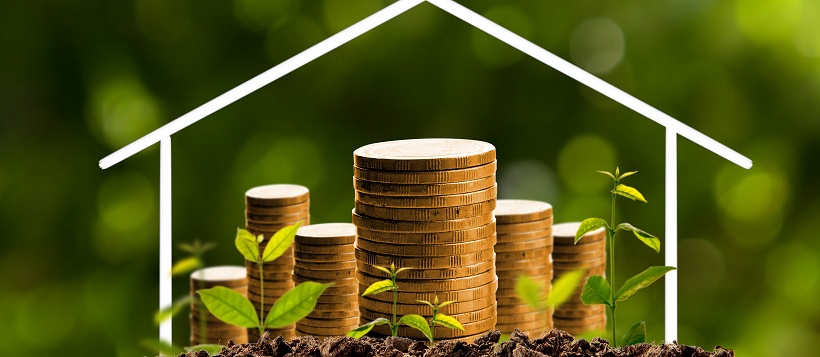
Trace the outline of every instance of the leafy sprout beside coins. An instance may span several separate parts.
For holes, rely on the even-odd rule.
[[[615,314],[617,303],[625,300],[641,289],[647,287],[667,273],[676,268],[668,266],[653,266],[625,281],[623,285],[616,291],[614,290],[615,280],[615,235],[622,230],[630,231],[643,243],[657,252],[660,252],[660,242],[658,238],[628,223],[621,223],[615,226],[615,203],[617,196],[622,196],[635,201],[647,202],[643,195],[636,189],[621,183],[623,178],[636,174],[637,171],[621,173],[618,167],[614,173],[603,171],[597,171],[608,176],[613,180],[613,188],[611,192],[611,218],[609,222],[600,218],[589,218],[583,221],[576,232],[575,243],[579,242],[586,233],[605,227],[610,249],[610,281],[600,275],[590,276],[582,289],[581,300],[585,305],[607,305],[612,315],[612,343],[616,346],[630,345],[645,342],[646,336],[645,322],[639,322],[635,324],[618,341],[616,334],[616,318]]]

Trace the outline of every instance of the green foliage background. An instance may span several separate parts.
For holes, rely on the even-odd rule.
[[[158,301],[158,150],[156,146],[103,172],[96,162],[106,155],[390,3],[386,0],[244,0],[222,1],[162,0],[0,1],[0,343],[6,355],[40,354],[130,356],[149,354],[136,344],[139,339],[157,335],[151,318]],[[680,301],[680,342],[734,348],[743,356],[807,355],[814,351],[807,342],[820,337],[820,240],[815,239],[820,208],[817,158],[820,153],[820,7],[818,0],[745,0],[579,1],[473,0],[463,4],[755,160],[754,169],[746,171],[682,138],[679,143]],[[255,185],[288,182],[310,187],[312,222],[349,222],[352,205],[351,154],[356,147],[377,141],[421,137],[461,137],[489,141],[498,147],[500,197],[542,199],[554,204],[556,222],[608,215],[608,181],[594,170],[641,170],[630,182],[644,193],[650,203],[619,202],[623,219],[663,237],[663,128],[426,3],[173,136],[174,241],[216,241],[220,247],[206,254],[208,264],[242,264],[231,243],[237,226],[243,226],[243,191]],[[620,321],[647,320],[648,339],[663,339],[663,283],[659,283],[619,307]],[[647,265],[662,265],[663,258],[631,238],[619,241],[619,276],[631,276]],[[187,341],[186,315],[174,320],[176,341]],[[177,278],[174,295],[185,295],[188,282]]]

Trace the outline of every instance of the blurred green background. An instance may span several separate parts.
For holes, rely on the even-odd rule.
[[[243,0],[221,1],[163,0],[50,0],[0,2],[0,312],[1,355],[60,353],[65,356],[150,356],[136,341],[158,335],[151,318],[158,302],[158,155],[157,145],[103,172],[96,164],[102,157],[389,4],[388,0]],[[816,224],[820,216],[820,116],[820,0],[501,1],[473,0],[463,4],[753,159],[754,167],[749,172],[682,138],[679,143],[680,342],[711,348],[716,344],[735,349],[742,356],[805,356],[815,351],[810,342],[820,337],[820,246]],[[498,148],[500,198],[536,198],[554,204],[556,222],[608,215],[608,179],[594,170],[640,170],[628,183],[642,191],[650,203],[620,202],[618,216],[662,237],[664,230],[664,128],[505,45],[426,2],[382,26],[173,136],[173,229],[175,242],[212,241],[220,246],[205,255],[208,265],[242,263],[231,244],[236,228],[243,225],[243,192],[253,186],[274,183],[297,183],[310,187],[312,222],[349,222],[353,199],[351,180],[352,151],[361,145],[386,140],[422,137],[461,137],[488,141]],[[663,285],[658,284],[618,306],[621,329],[646,319],[651,340],[663,339]],[[664,258],[625,236],[618,243],[620,281],[650,265],[661,265]],[[175,341],[188,340],[185,314],[174,320]],[[187,294],[186,278],[175,279],[175,297]]]

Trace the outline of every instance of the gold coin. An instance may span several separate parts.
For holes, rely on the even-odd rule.
[[[303,277],[295,273],[293,280],[295,283],[300,284],[308,281],[312,281],[326,284],[327,283],[335,283],[330,288],[341,286],[347,286],[356,285],[359,283],[355,277],[335,279],[315,279]]]
[[[463,219],[491,214],[495,206],[495,199],[481,202],[474,204],[450,207],[426,208],[399,208],[371,206],[358,201],[354,202],[354,210],[358,215],[385,220],[400,221],[449,221],[459,219]]]
[[[375,230],[371,230],[360,227],[357,228],[357,239],[365,239],[369,241],[381,243],[411,245],[453,244],[458,243],[462,243],[484,239],[495,234],[495,222],[491,222],[485,225],[467,229],[444,232],[388,232]]]
[[[590,267],[585,269],[585,276],[588,277],[592,275],[603,275],[606,269],[606,265],[602,265]],[[556,276],[559,277],[563,274],[570,271],[576,270],[578,269],[564,269],[563,267],[553,264],[553,270]]]
[[[499,311],[498,316],[498,323],[502,324],[523,323],[531,322],[535,321],[544,322],[550,314],[544,311],[533,311],[529,310],[515,313],[503,312]]]
[[[553,227],[556,244],[574,244],[576,234],[581,222],[570,222],[568,223],[563,223],[557,224]],[[579,243],[583,243],[594,242],[602,240],[606,237],[606,232],[603,227],[596,230],[589,232],[582,237]]]
[[[497,166],[496,160],[489,164],[463,169],[428,171],[392,171],[372,170],[364,169],[354,166],[354,179],[376,183],[397,184],[435,184],[462,183],[490,177],[494,180]]]
[[[552,315],[557,318],[571,319],[575,319],[593,316],[596,315],[605,315],[605,305],[591,305],[584,309],[567,309],[562,306],[557,307]]]
[[[352,317],[358,318],[359,314],[358,309],[347,309],[349,310],[329,311],[318,311],[314,310],[307,316],[309,317],[319,319],[335,319],[354,318]]]
[[[412,269],[401,272],[401,278],[407,280],[449,279],[466,277],[475,275],[489,271],[495,266],[495,259],[489,259],[489,260],[471,265],[451,268],[435,269]],[[357,269],[362,272],[373,276],[385,276],[385,273],[379,270],[372,265],[361,262],[357,262]]]
[[[317,298],[317,303],[326,303],[328,304],[333,303],[349,303],[358,302],[358,294],[356,293],[345,295],[327,295],[323,294]]]
[[[543,248],[549,246],[551,246],[552,240],[550,236],[542,237],[533,240],[510,243],[497,243],[495,246],[495,251],[500,253],[505,252],[528,251],[534,249]]]
[[[346,285],[338,285],[338,284],[328,287],[322,295],[341,295],[354,294],[358,294],[358,283]]]
[[[288,184],[276,184],[270,185],[255,187],[247,191],[245,195],[246,204],[253,206],[261,206],[266,207],[292,205],[304,202],[309,199],[309,190],[304,186]]]
[[[523,275],[534,276],[551,276],[552,272],[552,267],[549,265],[537,265],[535,266],[531,266],[527,268],[512,270],[497,270],[496,273],[500,280],[516,280],[519,276]]]
[[[321,337],[340,336],[345,336],[347,332],[356,328],[358,325],[347,326],[337,327],[317,327],[297,324],[297,334],[301,335],[305,335]]]
[[[376,143],[367,145],[354,150],[354,165],[360,168],[376,170],[415,171],[431,171],[466,168],[487,164],[494,161],[496,156],[495,147],[488,143],[474,140],[456,139],[411,139]]]
[[[355,208],[352,216],[353,222],[359,228],[370,230],[392,232],[446,232],[474,228],[486,225],[494,220],[491,214],[460,219],[436,221],[404,221],[386,220],[362,216],[356,213]]]
[[[548,236],[552,237],[552,229],[548,228],[543,230],[535,231],[521,233],[507,234],[503,234],[498,237],[498,243],[509,243],[523,241],[527,241],[539,238]]]
[[[294,252],[294,256],[296,260],[302,261],[313,262],[322,262],[326,263],[331,262],[340,262],[355,261],[356,259],[354,253],[324,254],[312,254],[300,252]]]
[[[484,320],[462,323],[465,331],[451,329],[436,325],[433,333],[436,338],[447,339],[474,335],[484,333],[493,329],[496,323],[496,316]],[[398,327],[398,336],[416,339],[422,339],[426,340],[426,336],[421,332],[407,326],[402,325]],[[385,324],[374,327],[373,331],[380,334],[390,334],[390,328]],[[361,322],[366,323],[370,321],[362,317]]]
[[[253,302],[258,302],[262,301],[262,293],[264,293],[264,300],[266,303],[277,299],[289,291],[293,289],[293,287],[286,287],[274,288],[265,286],[264,291],[258,287],[249,287],[247,295],[248,299]]]
[[[593,316],[584,318],[576,319],[566,319],[555,317],[553,317],[553,321],[556,327],[575,327],[577,328],[605,323],[605,315],[595,315]]]
[[[261,276],[264,281],[275,281],[288,280],[292,279],[292,272],[277,272],[273,273],[263,272],[261,273],[257,271],[249,271],[248,274],[249,280],[253,280],[258,283],[261,274]]]
[[[190,276],[190,280],[191,286],[199,287],[199,289],[205,288],[209,288],[217,286],[234,287],[240,287],[247,284],[246,269],[240,266],[218,266],[200,269],[194,272]]]
[[[587,261],[602,258],[606,256],[605,251],[603,252],[595,252],[575,254],[559,253],[555,253],[552,255],[553,261],[564,262],[572,262]]]
[[[495,199],[497,195],[497,186],[492,187],[479,191],[460,194],[435,196],[392,196],[355,192],[355,200],[364,204],[377,207],[408,208],[436,208],[460,206],[476,204]]]
[[[348,278],[353,277],[355,269],[335,270],[311,270],[303,269],[296,267],[294,269],[294,273],[302,277],[310,279],[327,280],[334,280]]]
[[[520,261],[537,260],[543,262],[551,262],[550,256],[553,248],[548,246],[547,247],[539,248],[526,251],[504,252],[498,252],[496,257],[498,262],[509,262]]]
[[[262,264],[261,271],[267,273],[288,272],[292,271],[294,264],[292,248],[288,248],[288,250],[280,257],[270,262],[266,262]],[[256,262],[245,260],[245,266],[247,271],[256,272],[260,271],[259,266]]]
[[[553,266],[563,270],[567,270],[576,269],[596,267],[602,265],[606,264],[606,256],[601,256],[601,257],[589,260],[578,262],[566,262],[554,261]]]
[[[542,258],[525,260],[515,260],[499,261],[496,267],[497,271],[506,271],[526,269],[530,269],[534,267],[548,266],[551,271],[553,266],[552,261],[548,253],[546,257]]]
[[[297,252],[312,254],[337,254],[352,253],[354,249],[354,244],[334,245],[312,245],[294,244],[294,251]]]
[[[478,310],[493,305],[496,301],[495,297],[491,295],[476,299],[463,301],[456,301],[451,304],[441,308],[440,312],[448,314],[456,314]],[[431,309],[428,305],[418,302],[404,304],[396,304],[397,314],[401,315],[414,314],[418,314],[424,316],[428,316],[433,313]],[[360,296],[358,301],[360,307],[373,311],[392,311],[394,304],[391,302],[377,300],[368,295],[364,297]]]
[[[464,243],[431,245],[401,245],[373,242],[363,238],[358,239],[356,243],[356,247],[365,251],[375,252],[380,254],[411,257],[442,256],[462,255],[492,249],[496,242],[494,235],[484,239]]]
[[[553,209],[549,203],[531,200],[523,200],[499,199],[494,214],[499,224],[515,224],[543,220],[552,217]]]
[[[515,289],[516,282],[513,280],[499,280],[499,286],[497,294],[499,296],[510,296],[516,294]],[[535,276],[531,276],[532,279],[543,281],[551,281],[552,275],[548,273],[548,275]]]
[[[529,305],[525,303],[521,304],[509,305],[498,305],[497,313],[499,317],[504,316],[515,316],[525,314],[534,314],[547,315],[549,311],[541,311],[534,309]]]
[[[285,222],[298,221],[303,220],[309,216],[309,211],[298,212],[298,213],[283,215],[277,215],[257,214],[246,212],[245,216],[246,222],[254,224],[265,225],[280,224],[281,222]]]
[[[503,296],[496,295],[496,300],[499,306],[500,307],[510,305],[522,305],[526,303],[516,294],[517,295],[503,297]],[[546,301],[546,294],[544,294],[543,299],[544,297],[544,301]]]
[[[356,269],[356,261],[352,260],[339,262],[315,262],[296,260],[295,259],[294,268],[298,267],[302,269],[317,270],[335,270]]]
[[[446,291],[426,292],[420,293],[404,291],[400,288],[397,294],[397,303],[404,304],[415,304],[419,300],[434,301],[437,296],[440,301],[463,301],[474,300],[485,297],[491,296],[495,299],[495,292],[498,286],[498,281],[494,280],[493,282],[479,287],[467,288],[456,291]],[[368,296],[368,297],[379,301],[393,302],[393,294],[383,293]],[[359,291],[364,292],[368,286],[360,284]]]
[[[462,313],[446,313],[461,323],[483,320],[495,317],[496,313],[496,305],[494,303],[478,310]],[[374,320],[380,317],[387,317],[392,316],[392,309],[381,311],[374,311],[361,307],[360,308],[361,318],[370,321]],[[419,315],[426,316],[431,316],[432,312]]]
[[[299,228],[294,239],[296,244],[305,245],[327,246],[342,245],[349,245],[354,243],[356,234],[356,226],[350,223],[325,223],[305,226]]]
[[[491,174],[489,176],[473,180],[459,182],[441,183],[415,184],[405,184],[385,183],[362,180],[355,177],[353,179],[355,192],[376,195],[411,197],[418,196],[434,196],[455,195],[475,192],[488,189],[496,185],[495,176]]]
[[[501,235],[508,234],[527,233],[525,232],[541,231],[552,228],[553,218],[551,217],[536,221],[527,222],[523,223],[507,224],[506,225],[498,224],[496,228],[497,234]]]
[[[561,254],[575,254],[595,252],[605,252],[606,248],[606,241],[602,240],[597,242],[591,243],[580,243],[576,245],[559,245],[554,243],[553,248],[553,252]]]
[[[248,213],[264,215],[276,215],[274,216],[284,215],[295,214],[303,212],[309,212],[310,200],[300,203],[291,205],[271,206],[263,206],[245,205],[245,212]]]
[[[358,301],[352,301],[354,302],[332,303],[316,303],[315,310],[324,312],[331,311],[354,310],[358,310]]]
[[[327,327],[351,327],[356,328],[359,324],[359,316],[342,318],[332,319],[321,319],[306,317],[300,320],[296,323],[296,327],[298,330],[300,326]]]
[[[461,255],[438,257],[400,257],[389,255],[383,255],[371,252],[364,251],[357,248],[355,254],[357,260],[367,264],[388,267],[393,264],[399,267],[411,267],[417,269],[431,269],[440,268],[457,267],[476,264],[491,259],[494,255],[493,249],[488,249],[483,251]]]
[[[494,268],[493,270],[473,276],[462,278],[439,280],[406,280],[398,278],[396,283],[401,291],[412,292],[438,291],[447,290],[456,290],[485,285],[496,279]],[[376,277],[357,272],[356,276],[360,283],[369,286],[372,284],[385,279],[382,277]]]
[[[253,222],[246,219],[245,222],[246,230],[253,232],[263,232],[254,235],[262,235],[266,233],[274,234],[283,228],[301,222],[302,225],[307,225],[310,216],[309,214],[303,218],[299,218],[292,220],[286,220],[275,222],[265,223]],[[270,239],[266,234],[264,242],[268,241]],[[302,215],[293,215],[294,218]]]
[[[544,320],[540,320],[525,322],[505,323],[497,323],[495,328],[503,333],[510,333],[516,328],[526,330],[550,329],[549,328],[550,321],[546,317]]]
[[[268,228],[262,229],[248,228],[246,225],[246,229],[255,236],[264,235],[264,242],[266,242],[282,228],[296,224],[301,222],[301,226],[306,226],[310,224],[310,214],[303,220],[296,221],[290,222],[284,222],[277,225],[273,226],[272,225],[273,229]]]

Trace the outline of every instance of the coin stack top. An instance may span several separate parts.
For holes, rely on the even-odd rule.
[[[498,283],[495,271],[495,224],[492,214],[497,196],[495,150],[491,144],[479,141],[458,139],[415,139],[370,144],[354,151],[354,185],[356,197],[352,220],[356,227],[356,277],[361,292],[371,284],[389,277],[374,266],[413,267],[397,275],[398,295],[397,313],[430,316],[430,308],[417,300],[456,301],[440,311],[454,317],[464,326],[465,331],[452,330],[437,326],[435,330],[436,339],[471,340],[495,327],[496,308],[495,293]],[[392,294],[382,293],[359,298],[359,309],[362,323],[393,314]],[[401,325],[398,331],[399,336],[426,339],[417,331]],[[375,335],[390,335],[390,330],[385,325],[373,329]]]
[[[575,244],[575,235],[581,222],[559,223],[553,227],[555,246],[553,254],[553,263],[556,279],[569,271],[580,269],[586,269],[586,275],[570,299],[565,303],[554,310],[553,319],[555,327],[576,335],[592,331],[604,330],[606,326],[606,313],[603,305],[585,305],[580,300],[582,288],[587,278],[592,275],[604,275],[606,263],[606,232],[603,228],[587,233]]]
[[[201,269],[192,273],[190,277],[191,312],[189,316],[191,331],[190,342],[192,346],[203,344],[226,344],[231,339],[236,343],[248,343],[247,329],[223,322],[209,312],[200,298],[196,291],[221,286],[231,289],[245,295],[247,294],[247,278],[245,268],[240,266],[220,266]]]
[[[304,186],[289,184],[275,184],[250,188],[245,195],[245,211],[246,229],[255,236],[262,235],[264,239],[260,246],[260,255],[271,237],[282,228],[301,222],[303,226],[308,225],[310,220],[309,207],[309,190]],[[294,286],[292,274],[294,266],[293,259],[293,250],[291,246],[283,255],[271,262],[264,263],[261,271],[256,263],[246,261],[246,268],[249,279],[248,286],[248,296],[259,314],[266,316],[272,305],[275,301]],[[287,339],[295,336],[294,324],[283,328],[269,329],[271,336],[281,336]],[[248,329],[249,340],[256,341],[260,337],[257,329]]]
[[[302,227],[297,232],[294,245],[295,257],[294,279],[296,283],[311,281],[323,283],[335,283],[318,298],[314,310],[306,317],[296,323],[296,330],[298,335],[312,335],[318,337],[340,336],[359,326],[358,293],[358,284],[355,278],[356,261],[353,255],[356,229],[352,223],[326,223]]]
[[[498,306],[498,321],[495,327],[503,333],[510,333],[516,328],[535,337],[552,328],[550,311],[536,311],[520,298],[515,290],[516,281],[520,275],[527,275],[544,283],[546,290],[541,292],[544,299],[550,294],[553,265],[550,256],[553,244],[552,231],[553,207],[548,203],[539,201],[500,199],[494,212],[497,223],[497,236],[498,242],[495,246],[496,255],[498,260],[496,266],[499,278],[499,289],[497,294]]]

